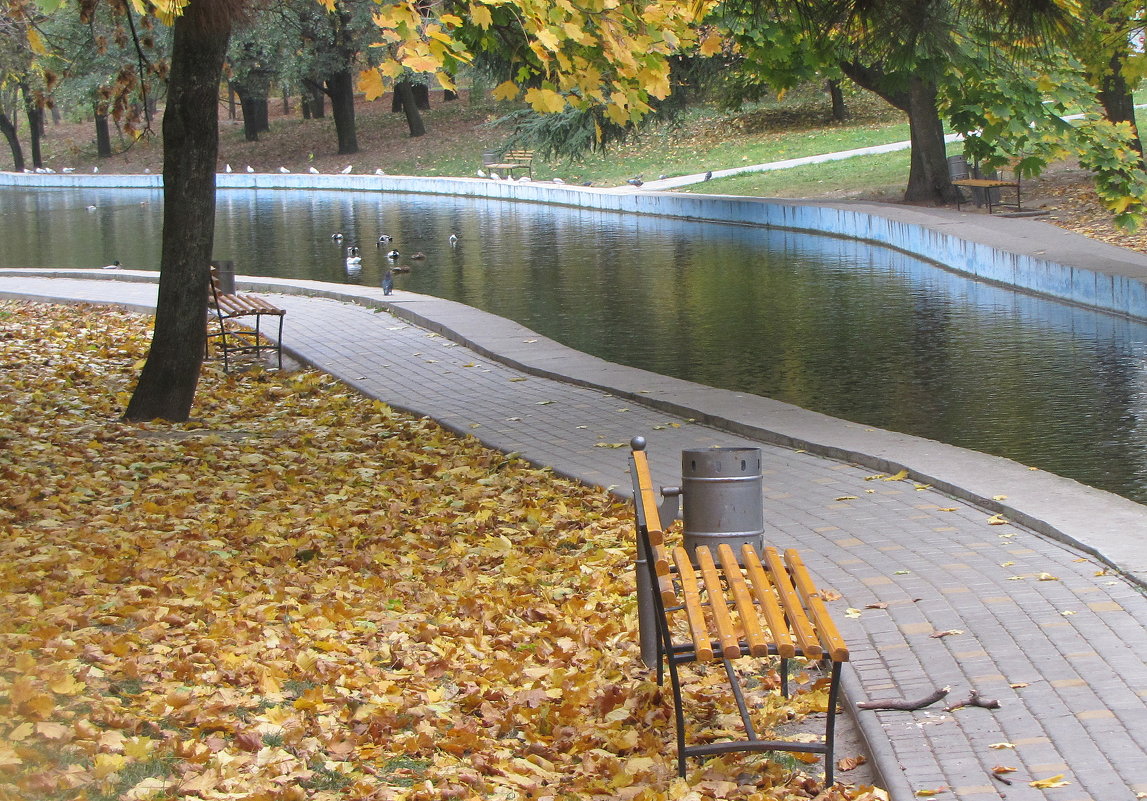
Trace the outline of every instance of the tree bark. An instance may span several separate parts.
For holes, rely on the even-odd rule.
[[[303,84],[300,106],[304,119],[320,119],[325,117],[325,95],[321,86],[308,81]]]
[[[832,107],[832,120],[839,122],[844,122],[847,118],[847,108],[845,104],[843,92],[840,86],[839,80],[832,79],[827,81],[827,89],[830,96]]]
[[[400,81],[395,86],[395,97],[405,114],[411,139],[425,134],[426,130],[415,100],[411,83],[407,81]]]
[[[108,115],[106,108],[103,104],[99,104],[95,110],[94,117],[97,151],[97,156],[105,158],[110,157],[112,153]]]
[[[1133,133],[1132,144],[1140,155],[1142,165],[1144,149],[1137,127],[1133,94],[1129,87],[1123,70],[1125,58],[1123,53],[1114,53],[1111,58],[1108,71],[1101,77],[1098,98],[1104,109],[1106,118],[1113,123],[1125,122],[1129,124]]]
[[[43,130],[43,110],[39,106],[32,92],[26,83],[21,82],[20,87],[24,100],[26,114],[29,125],[29,132],[30,152],[33,168],[39,169],[43,167],[41,147],[41,141]]]
[[[258,141],[258,134],[269,130],[269,97],[272,71],[264,69],[251,69],[243,79],[231,81],[231,86],[238,96],[243,115],[245,141]]]
[[[163,121],[164,163],[164,211],[159,290],[152,344],[138,383],[124,415],[127,420],[140,421],[162,418],[173,421],[184,421],[189,417],[204,355],[209,267],[213,244],[215,200],[215,170],[218,148],[218,91],[232,23],[223,2],[191,2],[175,21],[167,105]]]
[[[25,168],[25,163],[21,145],[18,136],[16,127],[14,123],[1,108],[0,111],[0,130],[7,140],[12,154],[14,172],[23,172]]]
[[[937,89],[935,83],[918,75],[911,76],[905,89],[902,82],[896,83],[878,67],[869,67],[853,62],[842,62],[840,66],[845,75],[862,87],[877,94],[909,116],[911,149],[910,156],[910,170],[904,200],[908,202],[932,203],[939,205],[956,202],[958,194],[949,177],[942,121],[937,102]]]
[[[338,144],[338,153],[343,156],[358,152],[353,89],[353,76],[348,68],[334,73],[326,80],[327,93],[330,97]]]

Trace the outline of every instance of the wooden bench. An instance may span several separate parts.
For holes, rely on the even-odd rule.
[[[504,172],[511,178],[515,170],[525,170],[532,179],[532,163],[534,156],[533,151],[523,150],[509,150],[499,156],[499,160],[484,160],[484,165],[487,169]]]
[[[661,685],[666,665],[670,676],[675,712],[679,776],[686,776],[686,759],[727,753],[776,751],[824,754],[826,788],[833,783],[835,724],[842,666],[849,658],[849,651],[825,605],[823,597],[797,551],[789,548],[781,556],[773,546],[759,553],[750,545],[741,546],[739,557],[727,543],[720,544],[714,553],[708,545],[697,545],[693,560],[684,547],[668,547],[642,437],[632,440],[631,462],[638,535],[639,615],[642,625],[655,624],[657,682]],[[755,733],[733,659],[778,657],[782,695],[789,697],[789,660],[796,658],[831,663],[825,734],[823,743],[762,739]],[[724,665],[745,731],[745,739],[687,744],[679,664],[718,661]]]
[[[954,178],[951,182],[954,186],[966,188],[973,190],[982,190],[989,215],[993,210],[993,206],[1002,206],[1013,207],[1018,211],[1022,209],[1021,187],[1018,173],[1013,169],[1013,179],[995,178],[981,178],[965,175]],[[1015,202],[993,201],[993,191],[1002,189],[1015,189]],[[959,211],[964,201],[962,193],[957,192],[957,207]]]
[[[208,330],[206,346],[209,354],[211,341],[216,338],[224,361],[225,372],[229,372],[230,358],[233,354],[258,354],[264,351],[273,351],[277,352],[278,368],[282,370],[282,335],[285,312],[259,296],[224,291],[216,267],[213,263],[210,267],[210,299],[209,322],[213,318],[218,326],[217,330]],[[278,318],[277,338],[272,340],[264,335],[261,329],[261,321],[264,316]],[[228,326],[228,321],[254,317],[253,329]]]

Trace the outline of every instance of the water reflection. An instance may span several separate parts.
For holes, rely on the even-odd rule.
[[[322,192],[227,192],[219,195],[215,256],[234,260],[238,272],[380,286],[387,266],[396,266],[395,288],[446,297],[516,320],[570,346],[608,359],[699,382],[776,398],[831,415],[995,453],[1147,502],[1147,326],[973,282],[902,254],[856,242],[781,232],[542,206],[434,197]],[[97,267],[118,258],[127,267],[155,268],[159,253],[160,201],[158,192],[62,190],[33,192],[5,190],[0,218],[2,266]],[[348,272],[345,247],[359,245],[362,261]],[[402,254],[394,263],[385,258],[391,246]],[[394,242],[375,246],[382,233]]]

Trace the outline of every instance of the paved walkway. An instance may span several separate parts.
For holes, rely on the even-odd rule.
[[[947,788],[938,798],[1120,801],[1147,795],[1147,600],[1139,585],[1102,564],[1108,561],[1142,577],[1142,565],[1143,507],[982,455],[833,420],[760,398],[710,389],[607,363],[561,347],[515,324],[448,301],[303,281],[251,279],[240,286],[284,293],[275,300],[288,309],[286,335],[289,352],[371,395],[578,479],[627,491],[627,449],[614,446],[645,435],[657,484],[678,483],[682,448],[758,445],[764,454],[767,536],[779,546],[799,546],[823,585],[834,587],[846,600],[833,604],[854,656],[846,681],[847,698],[917,697],[948,685],[954,700],[974,689],[1002,704],[996,711],[970,707],[946,714],[940,705],[915,712],[861,712],[857,719],[893,799],[907,801],[919,791]],[[115,302],[147,309],[154,305],[153,274],[71,273],[72,277],[40,277],[41,271],[0,270],[0,295],[71,301]],[[1066,514],[1057,522],[1001,500],[989,510],[913,480],[886,481],[875,467],[931,458],[947,464],[950,493],[977,481]],[[1019,524],[993,525],[998,509],[1058,536],[1071,527],[1089,531],[1089,555]],[[1061,775],[1065,786],[1038,790],[1028,782]],[[991,777],[995,765],[1014,766],[1007,785]],[[858,618],[843,615],[845,605],[861,610]],[[1119,527],[1138,527],[1122,537]]]

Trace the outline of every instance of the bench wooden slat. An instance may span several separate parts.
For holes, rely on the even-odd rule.
[[[699,546],[694,550],[700,567],[703,580],[706,589],[708,602],[715,626],[723,657],[727,659],[734,659],[741,655],[739,638],[734,628],[720,575],[716,567],[711,550],[705,546]]]
[[[723,570],[734,598],[739,620],[751,655],[757,657],[763,657],[769,654],[768,642],[761,627],[758,612],[732,548],[725,542],[717,547]]]
[[[678,605],[677,592],[672,576],[672,570],[668,556],[664,547],[660,544],[650,546],[653,551],[652,557],[658,581],[658,591],[661,597],[662,603],[667,609]]]
[[[638,503],[639,523],[644,524],[650,532],[656,531],[660,537],[662,528],[647,455],[644,451],[634,451],[632,454],[641,496]]]
[[[833,661],[849,661],[849,651],[827,609],[821,596],[798,551],[788,548],[784,553],[785,561],[792,574],[797,590],[810,613],[825,650]]]
[[[770,546],[765,549],[765,562],[779,594],[786,618],[802,655],[811,659],[820,659],[823,652],[815,631],[807,616],[785,567],[775,547]]]
[[[697,660],[702,662],[711,661],[714,656],[712,642],[702,608],[698,582],[688,554],[683,547],[678,547],[673,550],[674,561],[677,568],[685,601],[684,607]]]
[[[779,656],[783,658],[793,658],[796,654],[796,648],[772,584],[756,552],[751,545],[745,544],[741,549],[752,586],[754,596],[763,614]]]

